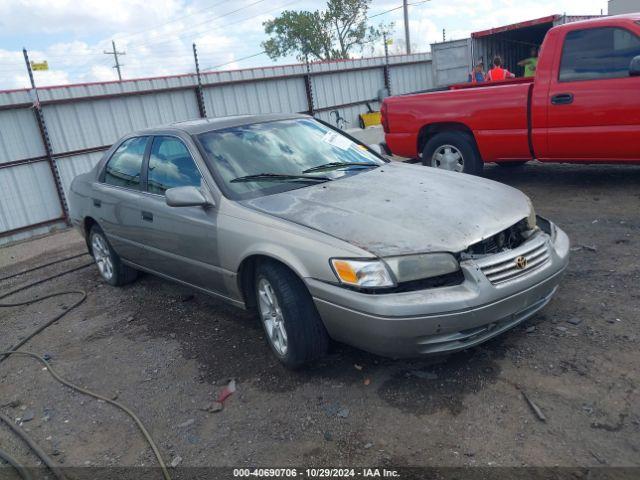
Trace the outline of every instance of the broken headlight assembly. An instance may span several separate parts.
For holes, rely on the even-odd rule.
[[[391,257],[380,260],[373,259],[369,260],[331,259],[332,268],[337,277],[342,284],[363,289],[373,289],[394,287],[404,283],[441,276],[456,272],[460,268],[458,262],[453,255],[446,253],[428,253],[421,254]]]

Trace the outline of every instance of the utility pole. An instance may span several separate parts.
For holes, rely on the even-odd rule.
[[[443,42],[446,42],[446,31],[443,27],[442,33],[443,37]]]
[[[206,118],[206,110],[203,93],[199,64],[197,53],[197,48],[195,43],[193,43],[193,52],[196,71],[197,79],[197,86],[196,90],[197,100],[199,111],[201,118]]]
[[[405,35],[406,53],[407,55],[411,54],[410,35],[409,29],[408,10],[408,0],[403,0],[404,25],[405,31]]]
[[[117,51],[116,46],[114,41],[112,39],[112,51],[106,51],[106,50],[102,53],[109,55],[113,55],[114,57],[115,64],[113,68],[117,70],[119,80],[122,81],[121,70],[121,66],[124,66],[119,63],[119,60],[118,55],[126,55],[126,52],[121,52]]]

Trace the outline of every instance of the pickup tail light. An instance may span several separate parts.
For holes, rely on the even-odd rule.
[[[387,113],[388,115],[387,109],[388,109],[387,105],[385,101],[383,101],[380,110],[381,118],[381,122],[383,129],[385,133],[389,133],[389,125],[388,118]]]

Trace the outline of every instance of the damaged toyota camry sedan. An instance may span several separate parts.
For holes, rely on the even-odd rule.
[[[486,179],[388,161],[366,146],[323,123],[303,115],[235,116],[195,121],[132,133],[116,143],[92,171],[74,178],[70,195],[71,218],[83,233],[103,279],[115,286],[132,281],[141,270],[196,288],[244,309],[256,309],[273,353],[284,364],[293,368],[323,356],[331,338],[383,356],[402,357],[455,351],[475,346],[521,323],[546,305],[556,290],[569,258],[569,240],[565,233],[548,220],[536,216],[530,200],[518,190]]]

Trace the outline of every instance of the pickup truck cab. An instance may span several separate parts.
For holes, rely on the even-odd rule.
[[[535,77],[476,84],[451,85],[447,90],[385,98],[381,110],[386,146],[393,154],[411,158],[420,157],[424,165],[479,175],[485,162],[496,162],[502,165],[517,165],[533,159],[546,162],[613,163],[640,163],[640,13],[583,21],[557,26],[548,31],[541,47]]]

